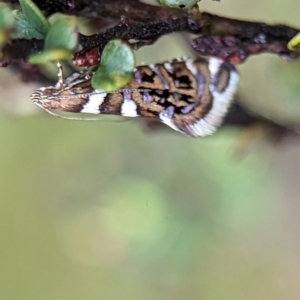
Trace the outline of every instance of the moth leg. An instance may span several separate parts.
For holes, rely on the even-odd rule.
[[[59,61],[57,61],[58,75],[58,81],[56,85],[56,89],[61,89],[63,85],[63,70],[62,66]]]

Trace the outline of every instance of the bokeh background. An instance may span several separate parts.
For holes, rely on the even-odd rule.
[[[263,137],[243,148],[243,155],[237,155],[243,133],[239,128],[224,128],[210,138],[191,139],[170,130],[148,131],[139,120],[120,122],[87,122],[67,121],[55,118],[38,109],[30,102],[29,95],[36,85],[21,83],[17,75],[1,68],[0,73],[0,286],[0,299],[45,300],[185,299],[222,300],[295,300],[300,298],[300,139],[293,136],[287,136],[277,143],[271,143]],[[300,62],[286,62],[275,56],[261,55],[251,58],[239,68],[241,79],[239,87],[239,100],[250,110],[282,123],[300,123]],[[300,28],[300,2],[296,0],[223,0],[219,2],[202,0],[201,9],[231,17],[275,23],[283,23]],[[143,49],[137,53],[137,61],[156,62],[191,53],[183,36],[175,34],[160,40],[157,45]]]

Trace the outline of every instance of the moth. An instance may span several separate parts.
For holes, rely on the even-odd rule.
[[[34,103],[51,113],[54,110],[77,113],[120,115],[126,117],[141,117],[159,120],[173,129],[180,132],[193,137],[210,135],[220,126],[227,111],[230,106],[237,84],[239,77],[234,65],[216,58],[205,58],[174,60],[156,64],[137,66],[131,80],[124,88],[110,93],[92,88],[91,79],[93,75],[92,71],[76,72],[63,80],[62,68],[58,63],[58,83],[54,86],[40,88],[32,93],[31,98]]]

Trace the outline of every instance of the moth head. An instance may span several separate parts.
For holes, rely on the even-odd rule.
[[[57,92],[57,89],[53,87],[43,87],[39,89],[34,91],[30,96],[32,101],[39,106],[43,107],[44,108],[48,106],[54,100],[53,97]]]

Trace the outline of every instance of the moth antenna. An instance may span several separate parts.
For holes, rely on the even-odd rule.
[[[63,70],[62,66],[59,61],[57,61],[58,75],[58,81],[56,85],[57,90],[58,89],[61,89],[63,85]]]

